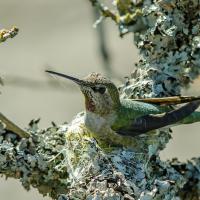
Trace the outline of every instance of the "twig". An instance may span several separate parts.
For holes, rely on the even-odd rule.
[[[26,132],[20,128],[10,120],[6,117],[0,112],[0,119],[1,123],[4,123],[5,125],[5,129],[9,130],[16,134],[20,137],[22,138],[26,138],[30,137],[30,134],[27,132]]]
[[[19,30],[17,27],[12,27],[10,30],[6,29],[4,29],[0,30],[0,43],[3,42],[5,42],[8,38],[12,38],[16,36],[18,34]]]

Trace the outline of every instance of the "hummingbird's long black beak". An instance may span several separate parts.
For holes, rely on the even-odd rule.
[[[60,76],[64,78],[68,79],[74,82],[79,85],[83,85],[84,83],[84,81],[74,77],[70,76],[60,73],[48,70],[45,70],[45,72],[55,75]]]

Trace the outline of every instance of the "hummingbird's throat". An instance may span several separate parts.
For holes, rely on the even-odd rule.
[[[111,97],[109,92],[104,92],[103,94],[98,91],[99,92],[95,92],[92,88],[81,88],[82,91],[85,97],[85,105],[86,111],[88,111],[96,114],[101,116],[105,116],[109,114],[113,111],[114,107],[113,108],[114,104],[113,100]]]
[[[85,102],[86,110],[91,112],[95,112],[95,103],[92,101],[93,100],[85,96]]]
[[[101,116],[105,116],[109,114],[110,112],[110,108],[109,110],[106,106],[99,103],[95,102],[95,99],[94,98],[90,98],[86,97],[85,99],[85,103],[86,111],[90,111],[88,112],[94,113]]]

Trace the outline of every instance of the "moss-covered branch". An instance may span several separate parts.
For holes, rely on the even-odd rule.
[[[18,34],[19,30],[17,27],[13,27],[10,29],[4,29],[0,30],[0,43],[5,42],[8,38],[12,38],[16,36]]]
[[[20,180],[25,189],[29,190],[31,186],[37,188],[40,193],[44,195],[48,195],[54,199],[95,199],[93,198],[105,199],[172,199],[179,196],[188,196],[185,198],[189,200],[191,196],[198,198],[199,192],[199,181],[200,173],[199,169],[200,163],[199,159],[185,163],[180,163],[176,160],[169,162],[164,162],[160,160],[156,150],[156,145],[166,145],[166,133],[160,132],[158,143],[156,134],[151,135],[151,142],[148,136],[139,137],[135,138],[135,150],[131,149],[116,147],[107,149],[100,147],[95,139],[88,136],[87,129],[82,127],[83,115],[79,114],[71,125],[54,126],[44,130],[39,130],[37,126],[38,120],[32,121],[29,125],[28,131],[32,137],[22,139],[18,137],[12,132],[6,129],[6,125],[0,122],[0,172],[7,177],[12,177]],[[149,144],[144,142],[148,139]]]

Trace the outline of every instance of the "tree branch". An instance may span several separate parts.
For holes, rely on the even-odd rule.
[[[12,38],[16,36],[18,34],[19,30],[17,27],[12,27],[10,30],[6,29],[4,29],[0,30],[0,43],[5,42],[8,38]]]

